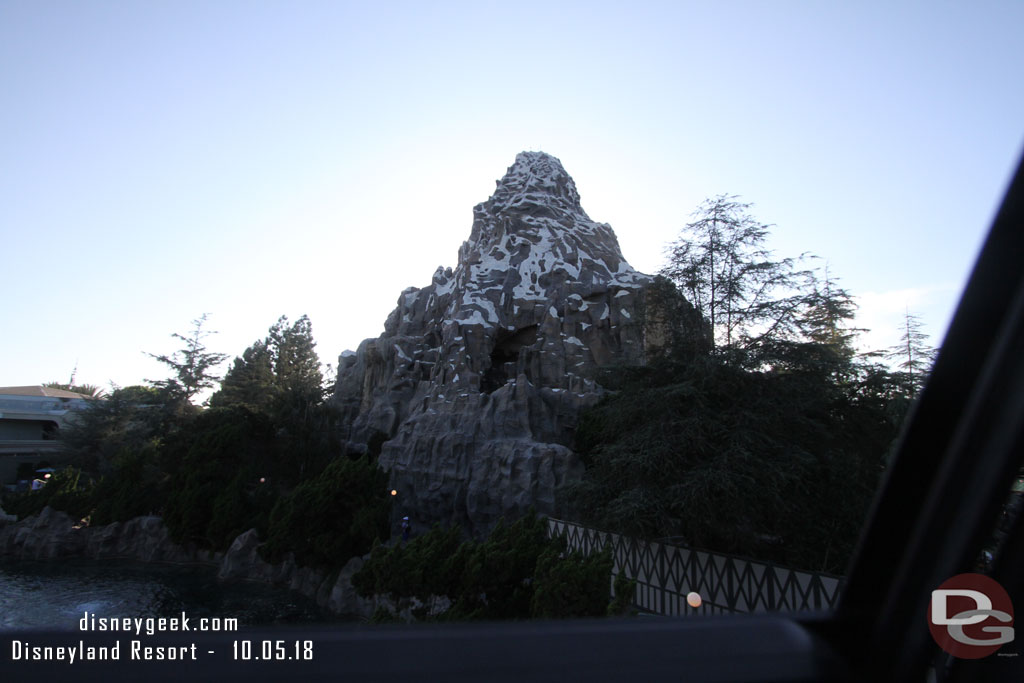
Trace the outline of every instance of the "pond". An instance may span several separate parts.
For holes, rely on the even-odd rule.
[[[44,630],[75,631],[86,612],[96,617],[139,618],[180,616],[183,611],[190,617],[236,618],[240,627],[275,624],[301,624],[339,622],[340,618],[315,605],[314,601],[297,593],[261,584],[240,582],[223,583],[218,581],[214,567],[169,565],[81,560],[50,562],[0,559],[0,631],[35,629]]]

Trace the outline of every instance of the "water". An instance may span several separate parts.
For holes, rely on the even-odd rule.
[[[218,582],[214,568],[80,560],[53,562],[4,560],[0,561],[0,631],[36,629],[75,631],[85,612],[101,617],[175,617],[184,612],[190,617],[236,617],[240,626],[337,622],[337,617],[316,606],[315,602],[296,593],[259,584]]]

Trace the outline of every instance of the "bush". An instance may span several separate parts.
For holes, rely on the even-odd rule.
[[[589,557],[566,550],[564,538],[547,539],[545,520],[532,514],[510,525],[500,521],[485,541],[461,541],[458,528],[444,530],[438,527],[404,545],[375,547],[370,558],[352,578],[353,585],[362,596],[387,595],[399,606],[413,598],[425,603],[433,596],[447,596],[452,603],[448,610],[436,618],[444,620],[509,619],[603,616],[608,610],[610,576],[612,563],[610,554],[599,554]]]
[[[531,602],[531,616],[543,618],[589,617],[606,615],[610,610],[610,579],[613,563],[610,547],[588,556],[574,551],[566,551],[564,539],[560,537],[537,560],[534,593]]]
[[[213,502],[213,515],[207,527],[206,535],[216,547],[226,548],[240,534],[254,527],[262,538],[266,538],[269,531],[269,523],[271,511],[278,497],[268,483],[262,482],[253,469],[249,468],[238,473],[232,481],[217,494]]]
[[[9,514],[17,515],[20,520],[39,513],[47,506],[67,513],[77,519],[89,515],[91,507],[91,483],[83,479],[81,471],[76,468],[66,468],[55,472],[46,485],[38,490],[10,494],[4,498],[3,508]]]
[[[257,496],[259,474],[272,468],[273,425],[267,417],[241,407],[208,409],[196,418],[190,430],[181,432],[161,449],[162,464],[170,473],[164,519],[172,538],[177,543],[191,542],[217,549],[225,548],[237,534],[255,526],[261,515],[265,518],[271,504],[266,495],[267,487]]]
[[[636,587],[637,583],[636,579],[631,579],[626,576],[624,572],[619,572],[614,579],[614,589],[615,595],[608,609],[608,616],[620,616],[634,613],[633,604],[636,594]]]
[[[159,488],[160,472],[155,468],[158,446],[151,443],[139,451],[122,451],[113,459],[111,471],[100,480],[93,491],[92,500],[93,504],[92,523],[101,525],[121,521],[126,521],[134,517],[151,514],[159,510],[162,504],[162,498]]]
[[[385,546],[376,541],[372,550],[370,559],[352,578],[353,587],[361,594],[367,596],[376,594],[387,595],[397,604],[402,598],[416,598],[423,602],[433,595],[449,595],[458,584],[461,568],[454,564],[455,557],[462,543],[462,536],[457,526],[446,530],[435,524],[430,531],[414,538],[404,545]]]
[[[268,540],[259,550],[265,560],[279,562],[287,552],[293,552],[299,565],[330,568],[344,564],[350,558],[368,552],[374,539],[388,536],[391,499],[386,490],[388,474],[378,468],[374,459],[366,456],[355,460],[344,457],[336,458],[317,477],[303,482],[278,500],[271,513]]]

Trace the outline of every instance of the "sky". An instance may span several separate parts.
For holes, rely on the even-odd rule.
[[[558,157],[575,180],[590,218],[612,224],[629,264],[649,274],[663,266],[663,253],[703,199],[725,193],[739,195],[757,219],[773,226],[769,246],[781,257],[812,251],[857,299],[865,349],[896,344],[904,311],[918,315],[938,346],[991,220],[1024,148],[1023,2],[890,2],[452,2],[104,1],[0,0],[0,264],[4,282],[0,342],[0,387],[62,381],[125,386],[168,377],[167,369],[145,353],[171,354],[196,318],[208,313],[208,349],[238,356],[281,316],[309,315],[322,362],[336,364],[339,354],[380,333],[403,288],[427,286],[437,265],[455,267],[458,247],[470,234],[473,205],[486,200],[519,151],[541,150]]]

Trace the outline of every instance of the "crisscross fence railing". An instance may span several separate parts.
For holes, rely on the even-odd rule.
[[[637,582],[634,604],[644,611],[668,616],[731,613],[787,612],[830,609],[837,604],[845,578],[821,573],[799,571],[765,562],[656,542],[651,542],[585,527],[576,523],[549,518],[549,535],[565,535],[569,547],[588,554],[611,546],[614,562],[613,573],[623,572]],[[702,601],[698,609],[687,605],[687,595],[692,591],[698,593]]]

